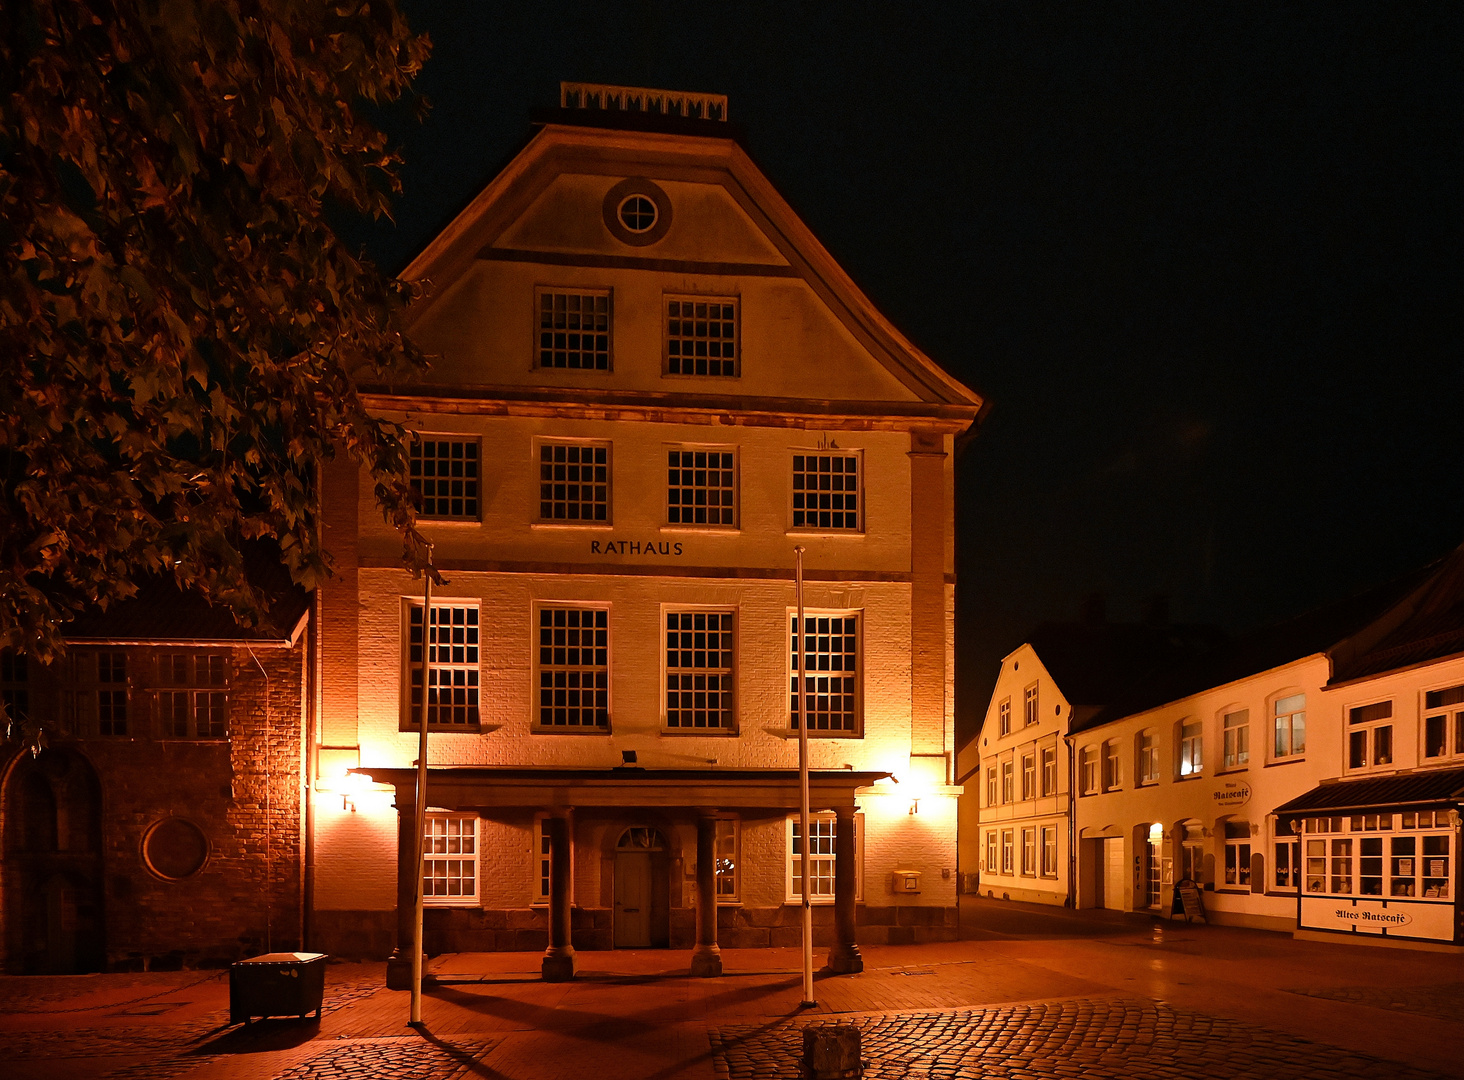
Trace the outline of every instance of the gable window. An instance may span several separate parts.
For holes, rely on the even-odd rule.
[[[1038,722],[1038,687],[1035,683],[1024,690],[1024,724],[1029,726]]]
[[[1001,790],[1003,804],[1014,802],[1014,766],[1012,760],[1006,760],[1001,763]]]
[[[1057,751],[1055,747],[1044,747],[1041,751],[1041,795],[1050,796],[1057,793]]]
[[[427,702],[428,730],[472,730],[479,725],[479,655],[480,643],[479,610],[476,604],[454,603],[433,604],[425,637],[430,673]],[[408,689],[405,714],[401,719],[401,730],[418,730],[423,700],[422,674],[424,643],[423,605],[409,602],[407,645]]]
[[[1024,753],[1021,759],[1021,796],[1023,800],[1033,799],[1036,795],[1036,759],[1034,753]]]
[[[1137,782],[1141,785],[1158,783],[1160,769],[1159,758],[1158,735],[1156,731],[1141,731],[1137,737]]]
[[[1107,740],[1103,745],[1102,774],[1102,784],[1105,791],[1118,789],[1121,784],[1121,760],[1119,739]]]
[[[834,900],[836,861],[837,818],[833,812],[823,811],[810,815],[810,843],[809,856],[810,903],[814,905],[832,904]],[[785,898],[788,903],[799,902],[802,896],[802,867],[801,822],[798,814],[787,817],[786,843],[787,859],[785,878]],[[862,898],[863,826],[863,815],[856,813],[853,818],[855,837],[856,898]]]
[[[1203,770],[1203,742],[1202,725],[1199,720],[1182,722],[1179,728],[1179,775],[1181,779],[1202,775]]]
[[[801,452],[793,454],[792,473],[792,529],[834,532],[859,532],[862,528],[860,454],[848,452]]]
[[[477,901],[477,818],[469,815],[427,814],[423,852],[423,903],[435,906],[471,905]]]
[[[1041,831],[1041,877],[1057,877],[1057,828],[1053,826],[1042,826]]]
[[[734,727],[734,650],[733,613],[729,611],[666,611],[665,723],[668,729],[680,731],[732,731]]]
[[[739,372],[738,321],[738,298],[666,297],[666,369],[668,374],[720,377],[737,377]]]
[[[999,705],[999,727],[998,732],[999,736],[1004,736],[1009,734],[1011,730],[1011,701],[1009,697],[1001,701]]]
[[[1223,745],[1224,769],[1235,769],[1247,767],[1249,758],[1249,716],[1248,709],[1240,709],[1223,715]]]
[[[735,528],[737,524],[737,481],[736,454],[732,449],[672,448],[667,451],[667,501],[666,520],[669,525]]]
[[[1464,685],[1425,692],[1424,749],[1423,757],[1431,759],[1464,755],[1464,706]]]
[[[479,519],[479,443],[477,439],[455,439],[439,437],[428,437],[415,440],[409,445],[409,479],[418,507],[419,516],[426,519],[475,521]]]
[[[1251,826],[1245,822],[1226,822],[1225,827],[1225,861],[1224,878],[1225,884],[1235,886],[1249,886],[1251,882]]]
[[[129,734],[129,717],[128,666],[126,653],[109,651],[95,653],[97,687],[95,691],[96,729],[98,735],[124,737]]]
[[[1305,694],[1295,694],[1277,700],[1273,706],[1274,737],[1273,756],[1278,759],[1303,755],[1306,748],[1306,729]]]
[[[539,338],[537,357],[538,368],[550,369],[611,371],[611,298],[609,290],[577,291],[572,292],[538,289],[537,294]]]
[[[1365,769],[1391,765],[1393,760],[1392,700],[1388,700],[1348,709],[1348,769]]]
[[[1097,793],[1099,779],[1098,752],[1096,747],[1091,745],[1083,748],[1080,755],[1080,781],[1083,794],[1088,795]]]
[[[539,494],[538,521],[545,523],[609,524],[611,520],[611,473],[609,444],[601,442],[573,443],[543,441],[538,444]]]
[[[806,627],[803,635],[805,707],[809,734],[856,735],[860,732],[859,616],[852,613],[831,615],[805,615]],[[798,672],[799,660],[799,628],[796,613],[790,620],[790,728],[798,728],[799,702]]]
[[[739,822],[735,819],[717,819],[715,827],[715,888],[717,904],[736,905],[740,899],[738,867],[739,857]]]
[[[537,611],[537,658],[538,706],[535,716],[537,730],[544,731],[607,731],[609,722],[608,610],[601,608],[543,605]]]
[[[229,678],[228,656],[216,653],[184,653],[168,652],[158,656],[160,688],[157,692],[160,728],[164,738],[223,738],[228,736]]]

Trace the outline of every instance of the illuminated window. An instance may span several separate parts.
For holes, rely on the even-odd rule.
[[[215,653],[184,653],[168,652],[158,656],[160,688],[157,693],[160,730],[164,738],[223,738],[228,736],[229,691],[229,665],[227,656]]]
[[[1249,709],[1240,709],[1223,715],[1223,749],[1224,769],[1235,769],[1247,767],[1249,759]]]
[[[1362,770],[1392,765],[1393,760],[1392,701],[1388,700],[1348,709],[1348,769]]]
[[[569,443],[544,441],[538,444],[539,484],[538,521],[546,523],[560,523],[605,525],[611,522],[611,482],[610,447],[608,443]]]
[[[1022,844],[1021,857],[1021,873],[1026,876],[1037,876],[1037,831],[1035,827],[1024,827],[1021,831]]]
[[[1035,683],[1024,690],[1024,724],[1029,726],[1038,722],[1038,687]]]
[[[734,642],[733,613],[729,611],[666,611],[666,677],[665,722],[668,729],[680,731],[733,731],[735,726],[734,705]]]
[[[826,811],[810,815],[810,903],[814,905],[832,904],[835,898],[836,842],[837,819],[835,813]],[[788,855],[785,879],[787,902],[792,903],[802,899],[802,871],[801,822],[798,814],[787,817],[786,848]],[[856,898],[862,898],[863,814],[855,814],[853,818],[855,829]]]
[[[1057,877],[1057,830],[1055,826],[1042,826],[1041,831],[1041,876],[1046,877]]]
[[[1249,824],[1245,822],[1226,822],[1225,827],[1225,859],[1224,880],[1227,885],[1248,887],[1251,883],[1251,832]]]
[[[686,448],[667,450],[667,524],[675,526],[706,526],[732,528],[737,526],[737,482],[736,453],[730,449]]]
[[[461,815],[427,814],[423,854],[423,902],[428,905],[443,906],[476,904],[477,895],[477,818]]]
[[[1099,776],[1098,753],[1097,747],[1091,745],[1082,748],[1080,756],[1080,774],[1081,792],[1085,795],[1095,794],[1099,789]]]
[[[1041,793],[1044,797],[1055,795],[1058,789],[1057,784],[1057,751],[1055,747],[1044,747],[1041,751]]]
[[[1023,800],[1029,800],[1036,797],[1036,758],[1034,753],[1024,753],[1021,760],[1021,796]]]
[[[454,602],[432,605],[427,644],[430,670],[427,715],[429,730],[475,730],[480,722],[479,703],[480,637],[479,610],[476,605]],[[407,668],[405,712],[401,719],[401,730],[416,730],[420,721],[422,706],[422,676],[424,633],[422,604],[412,602],[408,607]]]
[[[1464,686],[1455,686],[1445,689],[1430,691],[1425,694],[1424,747],[1424,758],[1434,759],[1464,755],[1464,709],[1449,707],[1464,704]]]
[[[562,292],[540,289],[537,294],[539,335],[537,363],[540,368],[611,371],[610,341],[611,329],[610,291]]]
[[[1199,884],[1204,884],[1208,881],[1204,864],[1205,847],[1203,826],[1197,822],[1188,822],[1183,825],[1183,831],[1180,843],[1180,880],[1187,878]]]
[[[854,735],[860,732],[859,616],[852,614],[806,615],[806,630],[803,635],[805,699],[809,735]],[[790,727],[798,728],[798,696],[799,635],[795,614],[790,621]]]
[[[97,687],[95,691],[96,729],[98,735],[126,737],[129,733],[128,713],[129,703],[127,653],[118,652],[99,652],[95,654]]]
[[[860,455],[856,453],[819,451],[812,453],[794,453],[792,469],[792,529],[837,532],[857,532],[862,529],[861,504]]]
[[[608,610],[601,608],[543,606],[538,609],[537,663],[539,695],[536,723],[538,729],[546,731],[607,730],[609,722]]]
[[[1158,733],[1152,730],[1139,733],[1137,737],[1137,782],[1141,785],[1153,784],[1158,782],[1160,769]]]
[[[479,444],[477,439],[455,439],[428,437],[411,442],[409,449],[409,470],[410,482],[419,507],[419,516],[429,519],[452,520],[479,520]]]
[[[1118,789],[1121,785],[1121,765],[1119,740],[1107,740],[1103,745],[1102,772],[1102,784],[1105,791]]]
[[[1179,726],[1179,774],[1181,779],[1201,775],[1203,771],[1203,745],[1202,724],[1198,721],[1186,721]]]
[[[1306,706],[1304,694],[1297,694],[1278,699],[1273,706],[1273,723],[1274,729],[1273,756],[1277,759],[1302,755],[1306,748]]]
[[[999,736],[1004,736],[1009,734],[1011,730],[1011,698],[1006,698],[1001,701],[999,705],[999,721],[998,732]]]
[[[739,376],[738,303],[736,298],[668,298],[666,302],[666,369],[669,374],[721,377]]]
[[[1001,794],[1003,803],[1008,804],[1015,801],[1014,790],[1014,766],[1012,760],[1006,760],[1001,763]]]
[[[734,819],[717,819],[716,824],[715,849],[715,884],[717,903],[722,904],[737,904],[740,898],[738,865],[740,856],[739,847],[739,822]]]

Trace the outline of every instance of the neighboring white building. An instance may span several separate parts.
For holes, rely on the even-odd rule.
[[[408,331],[435,364],[413,385],[374,388],[367,401],[419,435],[412,462],[441,573],[424,633],[422,584],[399,568],[400,541],[375,510],[369,479],[341,466],[325,476],[330,543],[340,574],[321,588],[322,783],[351,797],[317,800],[316,945],[349,955],[401,948],[410,924],[413,776],[424,636],[432,650],[428,951],[547,947],[545,977],[569,977],[576,947],[694,947],[693,970],[716,973],[718,947],[797,944],[795,545],[805,548],[816,924],[835,970],[859,970],[858,942],[941,940],[955,936],[956,788],[953,784],[953,446],[985,404],[916,349],[874,309],[747,157],[717,97],[567,86],[564,105],[403,274],[427,288]],[[352,794],[341,777],[356,765],[379,786]]]

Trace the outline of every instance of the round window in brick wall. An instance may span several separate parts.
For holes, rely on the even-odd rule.
[[[152,872],[166,880],[180,880],[196,874],[206,862],[209,851],[208,840],[198,826],[182,818],[168,818],[151,825],[143,839],[142,850],[145,863]]]

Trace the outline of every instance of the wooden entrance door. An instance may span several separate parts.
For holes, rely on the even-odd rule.
[[[644,948],[650,946],[651,872],[651,857],[649,851],[620,850],[616,852],[614,885],[615,899],[614,944],[618,948]]]
[[[1103,851],[1103,886],[1102,907],[1108,909],[1125,910],[1125,861],[1122,838],[1107,838],[1102,841]]]

